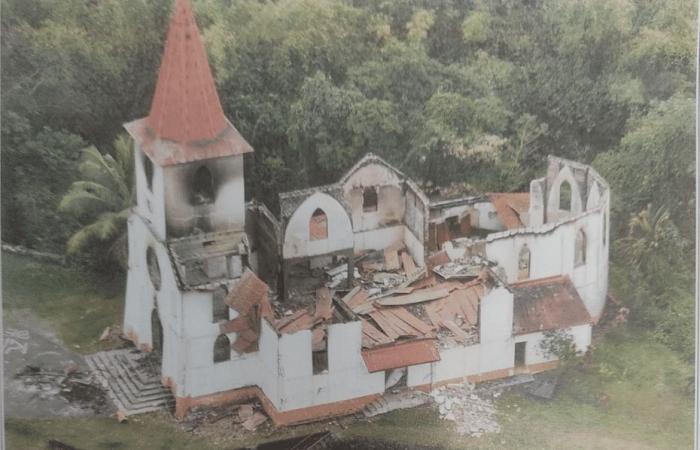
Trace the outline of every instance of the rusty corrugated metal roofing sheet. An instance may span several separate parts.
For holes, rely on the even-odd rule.
[[[529,193],[490,193],[486,195],[494,206],[499,219],[504,226],[508,229],[513,229],[522,228],[528,224],[523,221],[523,217],[527,217],[529,210]]]
[[[576,289],[567,276],[555,276],[540,279],[523,281],[511,284],[510,287],[514,296],[513,331],[515,335],[549,330],[560,329],[578,325],[589,324],[592,320],[585,306]]]
[[[440,357],[436,342],[436,339],[418,339],[409,341],[395,343],[388,345],[371,348],[362,351],[362,355],[369,372],[374,372],[396,368],[438,361]]]

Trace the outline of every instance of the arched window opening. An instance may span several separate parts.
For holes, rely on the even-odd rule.
[[[378,198],[377,189],[374,187],[366,187],[363,191],[363,212],[374,212],[378,210]]]
[[[519,254],[518,265],[518,280],[521,280],[530,278],[530,270],[531,254],[529,248],[524,244]]]
[[[148,273],[151,281],[156,291],[159,291],[161,287],[161,275],[158,260],[153,247],[148,247],[146,256],[147,262]]]
[[[215,194],[213,177],[210,170],[205,166],[201,166],[194,174],[192,186],[192,203],[196,205],[213,203],[215,199]]]
[[[213,361],[216,363],[230,360],[231,356],[231,346],[229,338],[225,335],[222,334],[217,337],[214,344],[214,348]]]
[[[213,322],[215,323],[229,319],[229,306],[224,302],[227,295],[227,291],[224,286],[220,286],[214,291],[213,295],[212,300]]]
[[[309,224],[310,241],[327,239],[328,235],[328,222],[326,214],[320,209],[316,209],[312,215]]]
[[[586,262],[587,239],[584,231],[580,229],[577,233],[575,241],[575,267],[577,267],[585,264]]]
[[[603,229],[603,235],[602,239],[603,241],[603,245],[607,244],[606,243],[607,235],[607,215],[604,211],[603,216],[603,225],[602,223]]]
[[[149,157],[144,154],[143,157],[144,170],[147,182],[148,190],[152,190],[154,170],[153,164]]]
[[[568,181],[564,181],[560,184],[559,193],[559,210],[571,211],[572,203],[572,190],[571,186]]]
[[[152,348],[153,352],[157,355],[162,355],[163,343],[163,330],[162,326],[157,309],[153,308],[151,316],[151,340]]]

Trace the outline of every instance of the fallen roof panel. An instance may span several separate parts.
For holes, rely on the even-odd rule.
[[[567,276],[556,276],[545,278],[514,283],[510,285],[514,298],[513,335],[565,328],[578,325],[590,324],[592,320],[579,294]]]
[[[363,350],[361,354],[370,373],[391,369],[432,362],[439,361],[440,357],[436,339],[422,339],[407,341],[369,349]]]

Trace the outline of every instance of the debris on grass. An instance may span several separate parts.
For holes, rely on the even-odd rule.
[[[441,419],[453,421],[456,425],[456,432],[462,435],[478,437],[485,433],[500,433],[500,426],[496,419],[496,408],[491,399],[477,391],[472,384],[467,382],[458,384],[452,384],[432,390],[431,395],[438,407]]]

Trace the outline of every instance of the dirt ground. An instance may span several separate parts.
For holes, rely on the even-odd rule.
[[[4,399],[6,416],[14,418],[40,418],[108,416],[113,414],[113,407],[100,388],[95,385],[89,374],[88,368],[82,356],[67,349],[52,331],[50,326],[27,310],[16,310],[5,314],[3,326],[4,348]]]

